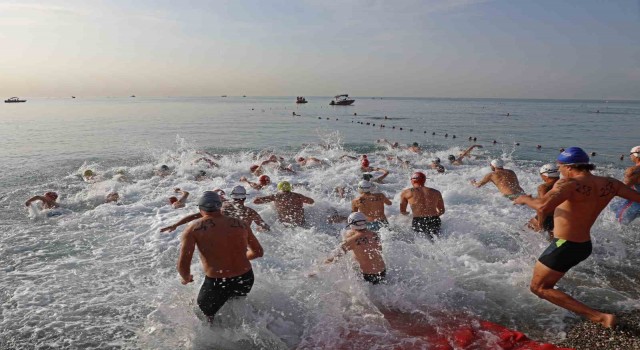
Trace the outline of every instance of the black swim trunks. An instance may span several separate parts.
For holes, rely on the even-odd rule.
[[[554,238],[551,243],[538,259],[539,262],[551,269],[556,271],[565,273],[570,269],[587,258],[592,253],[592,245],[591,241],[584,242],[580,243],[568,241],[562,239]]]
[[[365,281],[369,282],[375,285],[375,284],[384,283],[386,280],[386,269],[381,272],[376,274],[367,274],[363,273],[363,277]]]
[[[206,277],[198,295],[197,302],[200,308],[207,317],[212,318],[219,309],[232,297],[246,296],[250,291],[254,282],[253,270],[250,270],[243,275],[227,278],[214,278]]]
[[[429,217],[414,217],[412,223],[412,229],[416,232],[421,233],[425,236],[429,238],[439,235],[441,226],[441,219],[437,216],[433,216]]]

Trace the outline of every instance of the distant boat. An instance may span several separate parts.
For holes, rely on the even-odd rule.
[[[25,100],[21,100],[17,97],[13,97],[3,101],[6,103],[22,103],[27,101]]]
[[[241,96],[244,98],[247,96],[245,95]]]
[[[129,96],[132,98],[133,98],[137,97],[134,95]]]
[[[73,100],[74,99],[77,98],[75,96],[71,96]]]
[[[340,95],[336,95],[332,101],[331,100],[330,105],[344,105],[344,106],[353,104],[355,101],[354,99],[350,99],[348,95],[349,94],[342,94]]]
[[[300,96],[296,98],[296,103],[300,104],[304,104],[309,102],[305,99],[305,97]]]
[[[221,97],[225,98],[226,97],[228,96],[226,95],[221,95]]]

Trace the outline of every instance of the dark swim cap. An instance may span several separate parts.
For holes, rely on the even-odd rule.
[[[220,210],[221,206],[222,206],[222,202],[219,196],[216,192],[210,191],[205,191],[198,201],[198,205],[200,209],[206,212],[214,212]]]
[[[369,181],[373,178],[373,175],[368,173],[364,173],[362,177],[364,180]]]
[[[558,154],[557,161],[563,164],[589,164],[589,157],[587,153],[582,149],[578,147],[571,147]]]
[[[453,155],[449,155],[448,158],[448,160],[453,161],[457,160],[455,159],[457,158]]]

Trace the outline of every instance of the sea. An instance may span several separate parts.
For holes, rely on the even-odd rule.
[[[500,157],[518,176],[523,189],[534,194],[540,182],[538,167],[554,161],[560,149],[578,145],[590,153],[598,174],[622,179],[630,148],[639,144],[640,101],[357,97],[353,106],[329,106],[331,98],[307,96],[308,104],[295,104],[295,97],[172,97],[28,98],[28,103],[0,104],[0,349],[351,349],[430,348],[420,334],[398,330],[387,318],[390,312],[409,315],[435,329],[460,317],[491,321],[524,333],[537,341],[558,343],[581,318],[534,296],[528,289],[535,260],[549,243],[544,236],[524,227],[535,212],[504,199],[491,184],[477,190],[468,183],[489,173],[489,160]],[[254,198],[274,191],[249,189],[248,202],[273,229],[269,232],[255,232],[266,254],[252,262],[256,282],[247,298],[227,302],[213,324],[202,323],[195,300],[204,276],[197,254],[191,268],[196,282],[183,286],[176,270],[182,227],[171,233],[160,233],[161,228],[197,211],[196,199],[204,191],[219,188],[229,192],[244,175],[255,181],[248,168],[273,154],[283,157],[283,167],[295,162],[296,157],[320,157],[327,165],[289,173],[268,166],[266,172],[274,182],[289,180],[297,191],[316,200],[305,209],[309,228],[287,228],[277,222],[273,206],[251,204]],[[640,307],[640,219],[628,226],[619,225],[610,209],[605,209],[592,228],[593,254],[559,281],[558,287],[587,304],[608,312],[623,312]],[[345,224],[331,224],[325,219],[334,212],[348,216],[361,174],[358,161],[341,157],[366,155],[373,166],[388,169],[391,175],[376,190],[386,194],[394,203],[385,209],[391,225],[380,232],[389,283],[373,286],[363,281],[350,255],[328,266],[322,262],[340,243]],[[442,192],[446,208],[441,236],[433,241],[413,235],[410,218],[399,214],[400,191],[410,186],[410,174],[419,170],[427,174],[427,185]],[[61,208],[53,210],[25,206],[25,200],[48,191],[57,191]],[[176,187],[191,192],[185,209],[173,209],[167,202]],[[460,167],[447,164],[447,155],[460,153],[473,144],[480,145]],[[421,155],[385,146],[381,139],[406,145],[417,142],[424,151]],[[439,175],[428,167],[434,157],[442,159],[447,172]],[[119,192],[120,203],[104,203],[106,193]],[[162,177],[155,173],[161,165],[168,165],[172,174]],[[200,157],[211,157],[219,166],[210,168]],[[87,182],[81,176],[86,169],[97,175]],[[499,341],[486,335],[484,349]],[[345,199],[335,192],[336,187],[346,188]],[[199,171],[206,171],[206,179],[196,179]]]

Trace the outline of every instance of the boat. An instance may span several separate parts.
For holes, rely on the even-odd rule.
[[[221,97],[226,98],[228,96],[226,95],[221,95]]]
[[[19,103],[26,102],[26,100],[21,100],[17,97],[12,97],[4,101],[6,103]]]
[[[71,96],[72,100],[73,99],[77,98],[75,96]]]
[[[132,98],[133,98],[137,97],[134,95],[129,96]]]
[[[343,94],[339,95],[336,95],[332,101],[331,100],[330,105],[344,105],[344,106],[348,105],[352,105],[355,101],[354,99],[350,99],[348,95],[349,94]]]
[[[244,98],[247,96],[245,95],[241,96]]]
[[[300,104],[304,104],[309,102],[304,98],[306,97],[300,96],[296,98],[296,103]]]

